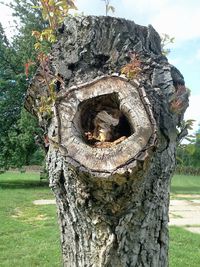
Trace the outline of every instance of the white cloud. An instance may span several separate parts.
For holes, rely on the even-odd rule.
[[[124,9],[129,16],[130,17],[132,13],[133,21],[134,19],[133,14],[143,15],[143,20],[148,23],[153,25],[159,33],[166,33],[176,38],[176,42],[181,41],[190,40],[194,38],[200,37],[200,29],[199,25],[200,17],[200,1],[196,0],[187,1],[177,0],[176,1],[170,0],[154,0],[150,1],[144,0],[122,0],[122,5],[121,9],[125,8]],[[124,11],[120,11],[121,14]]]
[[[180,6],[172,5],[174,6],[167,6],[163,9],[160,10],[159,14],[158,14],[153,18],[152,19],[152,23],[155,27],[157,31],[167,33],[172,36],[175,36],[176,40],[180,41],[191,40],[191,39],[200,37],[200,27],[198,27],[199,23],[200,6],[195,8],[191,6],[189,9],[188,6],[184,5]]]
[[[163,1],[157,0],[150,0],[152,1],[143,0],[137,1],[139,0],[122,0],[122,7],[127,8],[129,9],[131,13],[136,12],[134,11],[141,13],[141,14],[145,14],[149,17],[152,12],[154,13],[157,12],[163,8],[168,5],[169,0],[161,0]]]

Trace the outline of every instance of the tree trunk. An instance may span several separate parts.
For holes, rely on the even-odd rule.
[[[59,39],[52,52],[45,69],[50,78],[57,77],[56,88],[56,99],[51,107],[51,114],[46,107],[51,95],[44,81],[44,73],[42,67],[39,68],[29,88],[26,99],[26,108],[37,116],[48,137],[49,145],[47,160],[51,187],[56,198],[61,235],[63,259],[65,267],[127,267],[142,266],[163,267],[168,266],[168,216],[170,179],[175,167],[175,156],[177,140],[181,134],[178,130],[185,110],[188,104],[188,95],[183,78],[179,71],[168,63],[166,57],[162,55],[159,36],[153,28],[140,26],[131,21],[107,17],[76,17],[67,19],[60,30]]]

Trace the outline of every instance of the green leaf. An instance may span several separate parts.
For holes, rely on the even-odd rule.
[[[31,6],[32,8],[37,9],[42,9],[42,6]]]

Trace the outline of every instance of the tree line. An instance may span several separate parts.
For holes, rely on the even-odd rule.
[[[177,173],[181,173],[193,175],[200,175],[200,127],[197,132],[194,135],[186,137],[186,139],[187,143],[183,142],[178,146],[177,151],[177,170],[176,168]]]

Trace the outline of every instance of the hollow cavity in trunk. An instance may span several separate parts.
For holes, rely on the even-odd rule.
[[[78,110],[75,121],[76,129],[78,131],[80,131],[82,141],[91,146],[97,146],[101,144],[101,146],[106,143],[110,143],[117,144],[117,140],[122,141],[134,133],[134,130],[128,119],[128,118],[124,111],[120,109],[120,105],[117,92],[111,94],[107,94],[92,98],[84,101],[78,106]]]

